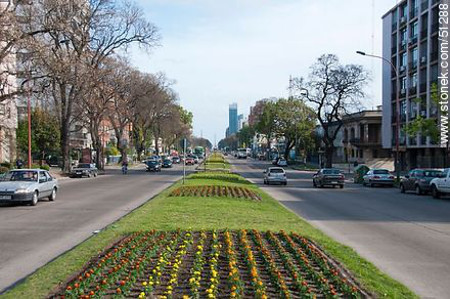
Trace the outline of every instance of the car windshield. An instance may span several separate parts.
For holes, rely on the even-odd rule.
[[[376,174],[389,174],[389,171],[387,170],[374,170],[373,173]]]
[[[284,170],[280,168],[274,168],[276,169],[272,169],[271,168],[270,173],[284,173]]]
[[[79,164],[77,168],[90,168],[90,164]]]
[[[36,171],[12,171],[8,173],[7,173],[4,179],[6,181],[38,181],[38,172]]]
[[[430,171],[424,171],[423,174],[424,177],[440,177],[443,173],[442,171],[434,170]]]
[[[156,165],[157,163],[157,161],[148,161],[148,164],[151,165]]]
[[[165,162],[163,163],[170,163],[172,161],[168,159],[167,159],[163,161]]]
[[[340,174],[340,171],[337,169],[324,169],[323,172],[323,174],[328,174],[326,175],[331,174]]]

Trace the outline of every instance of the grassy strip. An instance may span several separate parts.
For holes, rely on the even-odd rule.
[[[203,198],[185,197],[167,197],[172,189],[180,186],[181,182],[162,192],[152,200],[112,225],[105,230],[40,269],[19,285],[4,295],[5,298],[32,298],[45,297],[59,283],[63,282],[72,274],[79,270],[92,257],[117,238],[123,235],[134,231],[156,229],[160,230],[189,229],[197,230],[216,229],[250,229],[280,231],[278,230],[294,231],[318,243],[326,252],[339,261],[354,274],[363,287],[381,297],[398,298],[417,298],[417,296],[407,288],[380,271],[372,264],[362,258],[352,249],[336,242],[281,205],[254,185],[237,175],[231,174],[217,174],[200,173],[189,176],[186,185],[221,185],[244,186],[253,190],[261,195],[261,202],[255,202],[242,199],[222,198],[211,200]]]

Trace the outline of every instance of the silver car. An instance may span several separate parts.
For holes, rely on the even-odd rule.
[[[283,168],[279,167],[271,167],[264,171],[264,184],[278,183],[283,185],[287,185],[287,179],[286,174]]]
[[[373,169],[366,173],[368,174],[363,176],[363,185],[372,187],[376,185],[380,185],[393,186],[395,177],[386,169]]]
[[[55,201],[57,191],[59,187],[57,180],[50,175],[47,170],[33,169],[19,169],[10,171],[4,176],[0,182],[0,202],[5,203],[28,203],[34,206],[38,203],[39,199],[47,198],[51,201]]]

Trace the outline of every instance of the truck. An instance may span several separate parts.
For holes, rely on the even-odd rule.
[[[199,159],[203,159],[205,155],[205,151],[204,147],[200,146],[196,146],[198,147],[195,147],[193,152]]]
[[[431,180],[430,185],[431,193],[434,198],[440,198],[441,195],[450,194],[450,168],[447,168],[443,170],[443,171],[439,176]]]
[[[246,159],[247,157],[247,150],[244,148],[238,148],[237,153],[237,158],[240,159]]]

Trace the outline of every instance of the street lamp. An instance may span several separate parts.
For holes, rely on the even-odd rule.
[[[399,155],[399,146],[400,124],[400,113],[399,90],[399,75],[397,69],[393,63],[388,59],[384,58],[385,57],[364,53],[366,52],[360,51],[356,51],[357,54],[364,56],[366,56],[380,59],[390,64],[396,75],[396,128],[396,132],[395,139],[396,145],[395,164],[395,168],[397,180],[398,182],[400,178]]]

